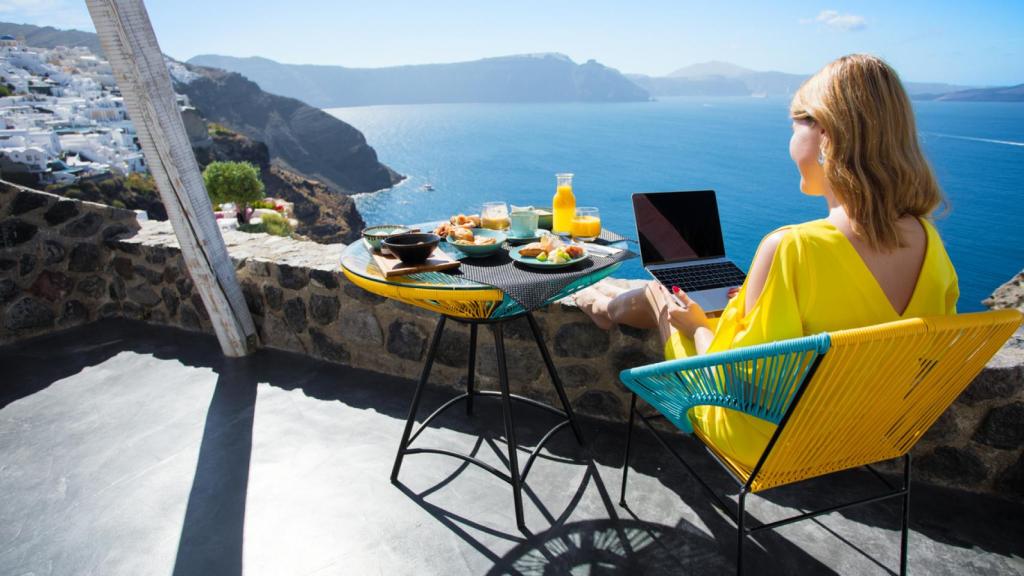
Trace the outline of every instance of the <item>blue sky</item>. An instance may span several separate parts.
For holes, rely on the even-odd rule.
[[[875,53],[889,60],[905,79],[979,85],[1002,85],[1024,83],[1024,1],[919,1],[817,2],[794,0],[771,2],[691,2],[680,0],[623,1],[619,0],[519,0],[515,2],[448,0],[384,0],[377,2],[291,0],[284,2],[221,0],[150,0],[147,5],[163,51],[182,60],[203,52],[241,56],[257,55],[288,63],[334,64],[361,67],[456,61],[527,52],[563,52],[579,62],[592,58],[623,71],[661,75],[691,63],[719,59],[755,69],[810,73],[839,55],[859,51]],[[93,30],[83,0],[0,0],[0,20]]]

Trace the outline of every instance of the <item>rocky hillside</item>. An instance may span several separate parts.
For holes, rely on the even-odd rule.
[[[221,124],[252,139],[266,144],[273,159],[309,178],[317,179],[340,192],[351,193],[368,192],[390,187],[400,181],[402,177],[378,161],[376,153],[357,129],[320,110],[295,99],[270,94],[239,74],[211,68],[189,67],[200,76],[186,84],[176,82],[175,91],[187,95],[193,104],[208,121]]]
[[[1013,278],[995,290],[991,296],[983,301],[984,305],[992,309],[1010,309],[1015,308],[1024,312],[1024,269]]]
[[[267,195],[284,199],[294,203],[294,215],[300,222],[295,232],[322,243],[348,243],[358,238],[360,232],[365,225],[350,196],[336,192],[321,182],[306,177],[277,162],[271,160],[267,145],[217,125],[212,125],[207,139],[197,138],[192,141],[197,160],[202,168],[214,161],[247,161],[259,167]]]
[[[265,58],[239,58],[215,55],[201,55],[190,59],[189,63],[237,72],[259,84],[265,91],[301,99],[319,108],[357,105],[474,102],[644,101],[650,96],[616,70],[592,60],[579,65],[562,54],[536,54],[490,58],[467,62],[363,69],[329,66],[282,64]]]

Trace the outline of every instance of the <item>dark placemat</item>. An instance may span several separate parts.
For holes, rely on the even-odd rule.
[[[492,256],[484,258],[462,258],[460,268],[452,272],[474,281],[497,288],[516,301],[528,312],[543,305],[553,296],[578,279],[620,262],[637,256],[626,248],[620,252],[606,257],[591,254],[587,260],[566,268],[547,270],[529,268],[517,263],[503,250]],[[610,231],[603,230],[595,244],[610,244],[628,239]]]

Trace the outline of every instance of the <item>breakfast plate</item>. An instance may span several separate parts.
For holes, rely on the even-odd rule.
[[[526,246],[511,247],[508,252],[510,257],[517,262],[525,266],[538,269],[557,269],[570,267],[589,258],[585,250],[580,256],[566,260],[555,259],[549,260],[539,260],[535,257],[521,255],[520,250]]]

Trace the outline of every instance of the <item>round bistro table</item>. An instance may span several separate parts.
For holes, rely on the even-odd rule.
[[[512,485],[517,527],[525,531],[522,498],[522,485],[542,447],[556,432],[568,425],[581,445],[583,439],[569,402],[538,325],[531,312],[497,288],[444,272],[426,272],[385,279],[363,241],[356,241],[346,247],[341,258],[342,273],[354,284],[372,293],[432,311],[439,315],[411,404],[391,475],[392,482],[396,484],[404,456],[423,453],[440,454],[457,458],[480,467]],[[508,471],[501,470],[472,456],[438,448],[415,448],[409,447],[436,417],[459,402],[465,401],[467,415],[472,415],[474,397],[497,397],[502,401],[505,434],[508,441]],[[470,340],[466,391],[447,401],[433,412],[413,431],[422,394],[430,373],[445,324],[448,319],[470,325]],[[503,323],[522,316],[526,317],[562,407],[558,408],[534,399],[510,393],[503,335]],[[511,404],[513,400],[561,416],[561,421],[545,433],[530,454],[521,471],[518,464],[517,445]],[[476,357],[477,329],[480,324],[492,324],[495,343],[500,390],[476,390],[474,386]],[[546,300],[545,305],[561,299],[591,285],[612,274],[622,263],[618,262],[595,271],[581,271],[579,276]],[[413,226],[425,230],[433,229],[437,223],[427,223]],[[442,242],[441,247],[454,256],[458,250]],[[626,248],[625,241],[611,246]]]

